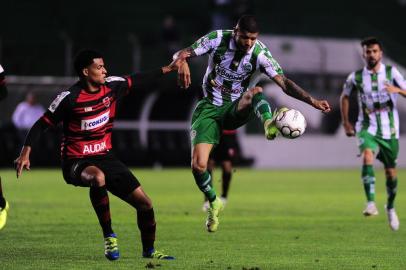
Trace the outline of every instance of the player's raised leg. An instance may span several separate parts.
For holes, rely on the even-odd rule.
[[[261,87],[255,87],[246,91],[243,95],[238,104],[237,109],[239,111],[246,110],[251,105],[256,115],[261,121],[264,126],[265,135],[268,140],[272,140],[278,135],[278,130],[274,124],[274,120],[279,111],[276,112],[274,116],[273,116],[269,102],[266,100],[265,96]]]
[[[117,238],[116,234],[113,232],[111,222],[111,217],[109,205],[109,199],[106,187],[105,176],[101,170],[95,166],[88,166],[82,171],[81,176],[83,182],[89,183],[90,187],[89,192],[90,199],[97,216],[103,232],[104,239],[104,243],[105,255],[107,259],[112,260],[117,260],[120,256],[118,247]]]
[[[1,178],[0,176],[0,230],[6,225],[7,217],[7,213],[9,209],[9,205],[8,203],[4,197],[2,189]]]
[[[124,200],[135,208],[137,212],[137,224],[140,231],[143,252],[142,255],[145,258],[150,258],[162,260],[171,260],[175,259],[173,256],[167,255],[155,249],[154,245],[156,232],[156,223],[155,218],[154,211],[151,199],[145,193],[141,186],[139,186],[128,195]]]
[[[206,222],[206,227],[209,232],[213,232],[217,231],[219,223],[218,216],[219,216],[219,212],[223,209],[223,205],[220,199],[216,195],[215,189],[213,188],[211,175],[207,169],[209,155],[213,147],[213,144],[205,143],[198,143],[193,147],[192,152],[192,172],[196,183],[199,188],[204,194],[207,198],[210,206],[207,211],[208,214]]]

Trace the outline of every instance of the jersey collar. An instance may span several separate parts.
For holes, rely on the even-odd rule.
[[[377,73],[377,74],[384,73],[385,71],[385,66],[381,61],[380,67]],[[365,65],[364,70],[364,72],[368,74],[374,74],[374,72],[370,70],[369,71]]]

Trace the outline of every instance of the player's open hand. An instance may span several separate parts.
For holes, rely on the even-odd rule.
[[[184,61],[182,65],[179,67],[178,72],[178,85],[182,88],[187,89],[191,84],[191,76],[189,66],[187,62],[188,61]]]
[[[385,88],[387,92],[392,93],[399,93],[401,89],[400,89],[397,87],[393,85],[386,82],[384,85],[385,85]]]
[[[30,163],[29,156],[31,149],[32,148],[28,146],[24,146],[22,151],[20,155],[14,162],[16,173],[17,178],[19,178],[21,176],[23,169],[30,170]]]
[[[349,122],[345,122],[344,121],[343,126],[345,130],[346,135],[349,137],[355,136],[355,131],[353,125]]]
[[[326,100],[314,100],[313,105],[315,108],[321,110],[323,113],[327,113],[331,111],[331,108],[329,104]]]

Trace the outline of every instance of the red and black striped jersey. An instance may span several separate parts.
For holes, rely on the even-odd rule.
[[[61,122],[63,123],[63,135],[61,145],[61,153],[62,159],[81,158],[89,156],[100,155],[106,154],[112,147],[111,138],[113,123],[116,116],[116,110],[117,100],[126,95],[134,88],[134,81],[137,75],[133,75],[126,77],[106,77],[106,83],[96,92],[90,92],[83,87],[83,83],[79,81],[67,90],[60,93],[51,104],[41,119],[51,126],[55,126]]]

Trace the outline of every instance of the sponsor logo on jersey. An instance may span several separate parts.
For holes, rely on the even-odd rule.
[[[210,86],[211,86],[219,90],[224,93],[232,94],[236,94],[241,95],[244,91],[245,90],[241,87],[237,87],[233,89],[225,87],[224,85],[221,85],[214,80],[212,80],[209,82]],[[202,86],[206,89],[207,86],[209,85],[205,84]]]
[[[70,94],[70,92],[69,91],[65,91],[61,93],[60,93],[51,104],[48,109],[50,111],[51,111],[53,114],[61,102],[66,96]]]
[[[92,107],[85,107],[84,110],[85,112],[89,112],[92,111]]]
[[[94,118],[90,119],[82,120],[81,123],[81,130],[89,130],[97,128],[104,125],[109,121],[109,117],[110,111],[107,111],[107,112]]]
[[[245,72],[249,72],[252,71],[252,64],[248,62],[243,65],[243,69]]]
[[[373,91],[375,92],[362,93],[361,96],[361,100],[362,102],[368,104],[366,105],[373,103],[381,103],[381,105],[383,105],[387,103],[390,99],[390,96],[388,92],[384,91]]]
[[[106,148],[107,150],[106,142],[104,141],[100,143],[91,144],[87,145],[84,145],[83,152],[81,153],[86,154],[91,154],[100,152],[105,150]]]
[[[207,49],[209,48],[209,44],[210,42],[209,38],[205,36],[206,37],[203,37],[199,40],[197,42],[197,47],[199,47]]]
[[[110,105],[110,98],[109,97],[105,97],[104,99],[103,97],[103,104],[106,105],[104,106],[108,108]]]
[[[240,82],[247,78],[248,74],[243,73],[243,74],[235,72],[231,70],[220,66],[221,65],[216,65],[215,69],[217,74],[218,75],[223,78],[227,80],[235,81],[236,82]]]

